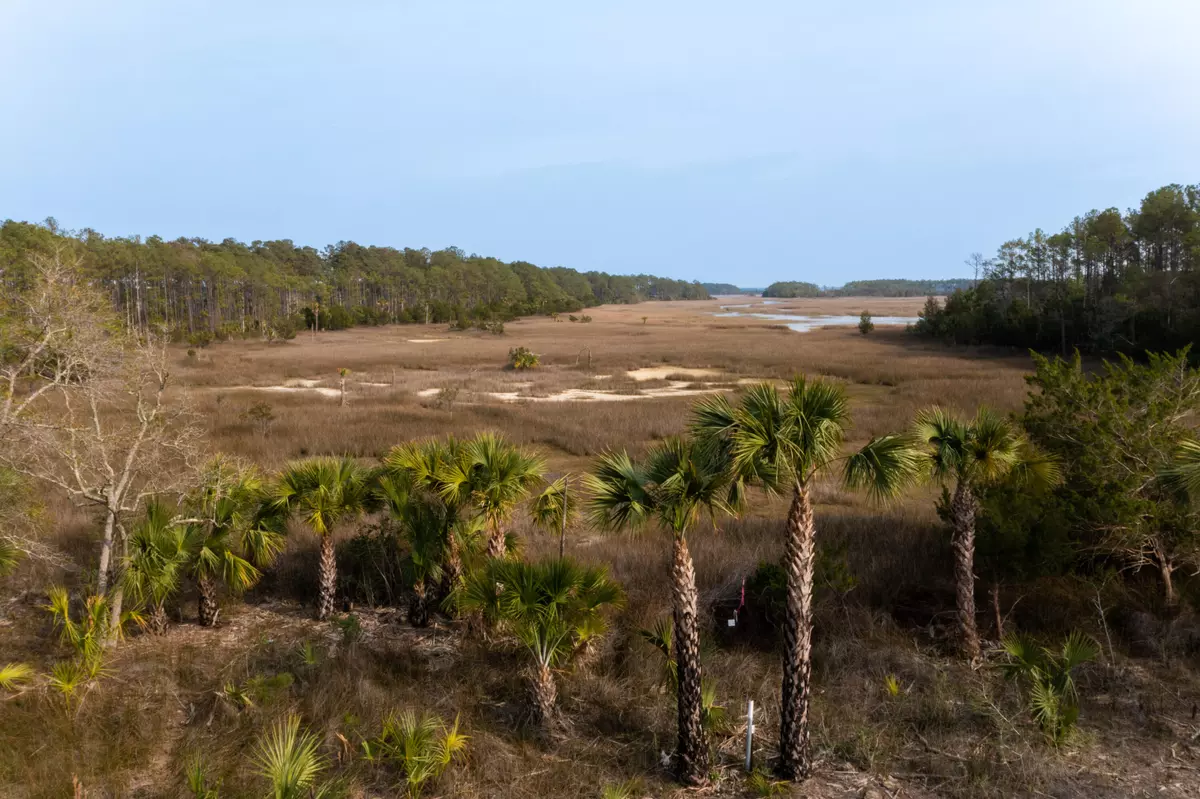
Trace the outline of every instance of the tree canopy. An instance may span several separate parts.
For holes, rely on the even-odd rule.
[[[1075,218],[1057,233],[1049,234],[1039,228],[1026,236],[1003,243],[993,258],[978,260],[984,277],[977,287],[956,293],[943,304],[929,302],[916,331],[954,343],[989,343],[1045,350],[1130,353],[1180,349],[1200,335],[1200,185],[1173,184],[1149,192],[1135,210],[1094,210]]]
[[[362,324],[468,321],[573,311],[606,303],[634,303],[646,300],[708,299],[709,293],[698,283],[644,275],[614,275],[596,271],[584,273],[564,267],[541,268],[525,261],[504,262],[451,247],[439,250],[369,246],[343,241],[318,249],[287,240],[242,242],[230,238],[217,243],[198,238],[108,237],[89,229],[66,233],[51,218],[41,225],[7,220],[0,227],[0,287],[14,292],[30,279],[29,255],[65,249],[80,257],[85,277],[109,297],[130,330],[164,324],[180,338],[193,337],[202,342],[211,337],[283,333],[318,322],[323,330]]]

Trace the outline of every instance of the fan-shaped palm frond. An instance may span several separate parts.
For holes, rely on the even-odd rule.
[[[315,734],[301,729],[300,716],[293,714],[275,724],[270,731],[259,739],[253,756],[260,776],[266,778],[271,787],[271,796],[275,799],[305,799],[316,784],[318,776],[328,765],[326,760],[319,752],[319,740]]]
[[[647,454],[644,469],[655,512],[666,526],[678,535],[689,529],[703,511],[713,514],[728,510],[726,490],[731,476],[711,448],[693,439],[672,436],[656,446]]]
[[[968,434],[965,426],[945,410],[937,406],[918,411],[913,426],[913,437],[923,446],[927,448],[930,460],[929,466],[932,476],[939,480],[950,479],[958,474],[967,460]]]
[[[298,515],[318,536],[325,536],[343,519],[360,514],[371,506],[372,496],[368,473],[352,458],[323,456],[289,463],[280,474],[270,494],[268,505],[284,515]]]
[[[17,546],[6,538],[0,537],[0,576],[4,576],[15,568],[23,553]]]
[[[558,533],[564,526],[564,504],[566,511],[565,524],[568,526],[573,523],[579,514],[579,500],[571,495],[570,486],[570,475],[564,475],[548,485],[535,499],[530,510],[531,519],[536,526],[549,532]]]
[[[654,501],[647,487],[647,477],[641,466],[632,461],[626,452],[606,453],[598,458],[592,471],[583,478],[588,495],[588,518],[593,525],[603,530],[636,529],[642,526],[654,510]]]
[[[27,663],[9,663],[0,667],[0,690],[13,692],[19,689],[33,677],[34,671]]]
[[[927,461],[917,444],[910,437],[898,435],[887,435],[873,439],[846,460],[844,470],[844,481],[848,487],[865,490],[872,499],[881,500],[894,498],[922,476]]]
[[[1181,441],[1170,464],[1159,475],[1159,479],[1164,488],[1178,494],[1191,503],[1200,503],[1200,441],[1193,439],[1186,439]]]

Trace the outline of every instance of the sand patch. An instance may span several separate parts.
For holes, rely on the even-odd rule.
[[[361,386],[374,387],[389,387],[393,384],[385,382],[372,382],[362,381],[357,384]]]
[[[426,398],[436,396],[441,393],[441,388],[426,388],[416,392],[416,396]]]
[[[274,386],[257,386],[247,385],[231,387],[231,390],[245,390],[278,392],[291,393],[314,392],[325,397],[337,398],[341,395],[338,389],[326,387],[295,385],[285,385]],[[318,381],[302,381],[305,382],[320,382]]]
[[[533,396],[523,395],[518,392],[489,392],[484,396],[504,402],[618,402],[670,397],[694,396],[733,390],[727,387],[706,386],[692,389],[692,384],[684,381],[673,381],[667,387],[644,390],[636,393],[618,393],[614,391],[605,391],[582,389],[569,389],[546,396]]]
[[[626,375],[636,381],[644,381],[665,379],[674,375],[684,375],[698,378],[716,376],[720,374],[720,370],[699,368],[689,368],[669,366],[659,366],[655,367],[645,367],[628,371]]]
[[[283,388],[304,388],[309,389],[317,387],[321,381],[318,379],[302,379],[296,378],[287,380],[282,385]]]
[[[421,339],[407,339],[407,343],[422,344],[434,343],[447,340],[443,338],[423,338]]]

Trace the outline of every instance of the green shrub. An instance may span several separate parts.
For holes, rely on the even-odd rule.
[[[516,370],[523,370],[536,368],[539,366],[540,360],[538,355],[525,347],[517,347],[509,350],[510,367]]]
[[[872,332],[875,328],[871,315],[868,311],[864,310],[860,316],[860,320],[858,324],[858,328],[861,334],[866,335]]]
[[[362,742],[364,757],[369,761],[387,763],[396,766],[402,771],[407,783],[407,796],[411,799],[419,797],[426,784],[439,778],[451,764],[466,748],[468,737],[459,732],[457,719],[449,726],[439,717],[432,715],[418,716],[409,710],[399,714],[392,713],[385,718],[380,735],[373,740]]]
[[[1072,632],[1057,651],[1036,644],[1026,636],[1014,633],[1005,636],[1001,645],[1009,660],[1000,667],[1007,678],[1021,681],[1027,687],[1029,711],[1050,744],[1057,746],[1067,742],[1075,729],[1079,714],[1078,694],[1072,674],[1075,668],[1094,659],[1100,648],[1090,637],[1078,632]]]

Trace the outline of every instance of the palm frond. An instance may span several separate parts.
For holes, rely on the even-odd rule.
[[[973,476],[985,483],[994,483],[1006,477],[1019,464],[1022,451],[1022,442],[1012,423],[984,407],[980,407],[969,429],[967,450]]]
[[[564,503],[566,507],[566,523],[569,527],[579,514],[580,497],[572,498],[570,490],[570,475],[564,475],[547,486],[535,499],[530,510],[531,519],[536,526],[549,532],[556,533],[562,529],[564,520]]]
[[[794,443],[796,470],[805,473],[817,470],[838,456],[849,419],[849,399],[842,384],[821,380],[808,381],[803,375],[792,379],[787,403],[789,410],[790,424],[795,428],[787,438]]]
[[[872,499],[883,500],[894,498],[922,476],[928,461],[918,444],[909,436],[887,435],[873,439],[846,460],[843,477],[845,483],[849,488],[865,490]]]
[[[3,576],[14,570],[23,553],[13,542],[4,537],[0,537],[0,576]]]
[[[1159,473],[1159,481],[1165,489],[1179,494],[1188,501],[1194,503],[1200,502],[1200,441],[1193,439],[1184,439],[1179,445],[1169,466]]]
[[[590,523],[603,530],[635,529],[644,524],[654,510],[654,500],[647,488],[647,479],[643,468],[632,461],[626,452],[606,453],[598,458],[591,473],[585,475],[584,482],[588,495],[588,515]]]
[[[968,436],[966,426],[948,412],[936,405],[918,412],[913,423],[912,435],[926,450],[930,459],[929,466],[933,478],[943,480],[956,476],[965,465],[967,457],[967,440]]]
[[[314,786],[319,775],[327,767],[327,761],[319,752],[319,740],[315,734],[301,730],[301,721],[299,716],[292,714],[274,725],[270,731],[259,739],[253,757],[258,769],[258,774],[270,782],[273,799],[303,799]]]
[[[29,681],[34,676],[34,670],[27,664],[13,662],[0,667],[0,690],[15,692]]]

